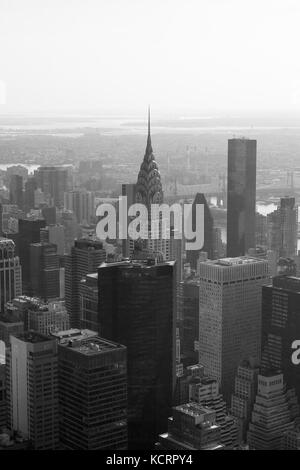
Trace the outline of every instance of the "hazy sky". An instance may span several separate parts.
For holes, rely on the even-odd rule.
[[[14,111],[83,110],[141,111],[150,103],[157,111],[194,110],[201,114],[209,110],[219,111],[223,110],[272,109],[300,110],[300,0],[0,0],[0,101],[6,99],[6,104],[0,104],[0,112]]]

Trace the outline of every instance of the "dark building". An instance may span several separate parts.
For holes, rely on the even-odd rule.
[[[17,205],[20,209],[23,207],[23,180],[22,176],[15,174],[16,175],[11,175],[10,180],[9,190],[10,192],[10,203],[13,204]]]
[[[52,225],[56,224],[56,207],[46,207],[42,208],[42,215],[46,222],[46,225]]]
[[[33,243],[40,243],[40,232],[41,228],[44,228],[46,224],[44,219],[19,219],[19,232],[16,243],[17,253],[20,258],[20,262],[22,269],[22,279],[23,293],[25,294],[30,293],[30,245]]]
[[[59,274],[60,276],[59,258],[56,245],[49,243],[34,243],[30,245],[30,271],[31,295],[38,297],[46,301],[60,297],[60,283]]]
[[[1,364],[0,362],[0,429],[4,426],[8,425],[7,424],[7,408],[6,389],[6,385],[5,381],[6,373],[6,364]]]
[[[58,339],[59,387],[60,433],[60,440],[65,449],[90,450],[122,450],[127,449],[127,385],[126,348],[120,344],[116,344],[98,337],[95,332],[87,330],[69,330],[54,334]]]
[[[181,283],[182,287],[182,332],[181,351],[185,365],[190,365],[198,362],[198,353],[196,345],[199,341],[199,292],[200,288],[198,279],[196,278],[186,280]]]
[[[227,257],[236,257],[245,255],[249,248],[255,248],[255,218],[256,196],[256,140],[243,139],[228,139],[228,172],[227,217]]]
[[[75,240],[74,246],[72,247],[70,255],[67,255],[65,259],[65,295],[67,311],[70,316],[70,320],[72,328],[80,328],[80,285],[81,281],[87,274],[96,272],[101,263],[106,260],[106,254],[102,242],[95,240],[82,239],[78,240]]]
[[[175,272],[175,262],[168,262],[154,265],[152,260],[144,261],[126,261],[108,264],[102,264],[98,271],[99,293],[99,319],[100,335],[113,341],[123,344],[127,347],[128,381],[128,414],[129,448],[152,449],[158,434],[166,430],[168,417],[171,411],[175,378],[175,337],[176,329]]]
[[[40,167],[35,171],[35,175],[37,182],[39,188],[41,188],[45,195],[50,196],[52,201],[53,205],[57,207],[63,207],[64,199],[64,192],[66,192],[68,188],[68,170],[66,167],[54,166],[43,166],[45,167]]]
[[[188,250],[186,253],[186,261],[191,264],[191,268],[196,269],[197,267],[197,262],[200,252],[206,252],[208,259],[214,259],[214,241],[213,220],[208,204],[205,197],[203,193],[197,193],[197,194],[192,205],[192,230],[195,231],[196,229],[196,205],[204,205],[204,244],[201,250]],[[196,240],[191,240],[192,243]]]
[[[300,366],[293,364],[291,357],[293,352],[292,345],[293,342],[300,339],[300,278],[291,276],[276,276],[273,280],[273,285],[263,286],[262,292],[262,372],[264,373],[271,369],[278,370],[282,372],[288,388],[295,388],[297,393],[298,399],[300,402]]]
[[[37,188],[37,182],[35,177],[29,177],[25,184],[24,201],[25,209],[28,211],[33,208],[35,207],[35,191]]]

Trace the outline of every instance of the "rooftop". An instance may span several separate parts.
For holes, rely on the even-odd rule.
[[[211,408],[206,407],[198,404],[198,403],[191,402],[175,407],[174,409],[190,416],[194,417],[199,416],[199,417],[212,412]]]
[[[241,257],[229,258],[223,258],[215,260],[211,260],[209,259],[200,263],[200,264],[205,263],[203,264],[221,267],[229,267],[243,265],[247,265],[260,263],[264,263],[267,261],[250,256],[239,256]]]
[[[35,331],[31,330],[18,334],[16,334],[15,337],[25,342],[35,344],[33,343],[38,343],[51,341],[51,338],[47,336],[41,334]]]
[[[96,332],[89,330],[85,330],[69,329],[71,330],[62,331],[57,333],[53,333],[52,336],[57,338],[59,341],[59,345],[66,348],[69,348],[79,353],[87,356],[94,355],[116,349],[124,348],[124,346],[104,339],[99,337]]]

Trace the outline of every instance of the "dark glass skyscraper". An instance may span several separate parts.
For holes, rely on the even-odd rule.
[[[291,358],[293,351],[291,347],[294,340],[300,340],[300,278],[289,276],[276,276],[273,280],[273,285],[263,286],[262,291],[262,371],[265,372],[270,369],[279,370],[283,373],[284,379],[288,387],[296,389],[299,402],[300,400],[300,366],[293,364]]]
[[[168,417],[171,413],[172,402],[175,379],[175,324],[176,320],[175,291],[175,262],[168,262],[154,265],[151,259],[145,261],[125,261],[117,263],[104,264],[98,269],[99,292],[99,313],[100,335],[113,341],[123,344],[127,347],[128,376],[129,438],[129,448],[151,449],[157,438],[158,434],[166,430]]]
[[[197,193],[197,194],[192,205],[192,228],[194,232],[196,229],[196,206],[200,204],[204,206],[204,242],[203,247],[199,250],[188,250],[186,254],[186,259],[190,264],[193,269],[197,269],[197,262],[199,255],[200,251],[208,253],[207,254],[208,259],[214,259],[214,240],[213,223],[213,219],[207,202],[205,197],[203,193]]]
[[[227,207],[227,257],[236,257],[245,255],[249,248],[255,248],[255,217],[256,195],[256,140],[241,138],[243,139],[229,139],[228,144],[228,184]]]
[[[30,245],[30,271],[31,291],[31,295],[39,297],[46,301],[53,299],[59,298],[60,294],[59,267],[59,258],[56,245],[49,243],[35,243]]]

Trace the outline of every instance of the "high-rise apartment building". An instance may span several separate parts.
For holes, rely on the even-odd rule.
[[[87,330],[70,330],[58,332],[55,336],[58,340],[59,386],[60,438],[62,444],[66,449],[89,450],[122,450],[127,449],[127,380],[126,347],[101,338],[94,332]]]
[[[248,357],[260,358],[261,340],[261,287],[269,281],[269,271],[267,261],[249,257],[238,257],[236,258],[226,258],[213,261],[209,260],[198,263],[198,273],[200,280],[199,305],[199,363],[204,365],[206,373],[219,381],[222,393],[229,405],[234,383],[234,378],[241,358]]]
[[[100,335],[110,340],[123,344],[127,347],[128,375],[128,402],[129,448],[151,448],[154,444],[159,433],[166,431],[168,417],[170,416],[175,382],[175,357],[176,307],[174,269],[175,262],[164,262],[155,265],[153,260],[137,261],[132,260],[115,263],[103,263],[98,270],[99,300],[99,321]]]
[[[262,371],[267,371],[270,367],[283,373],[285,382],[289,388],[295,388],[300,402],[300,369],[299,365],[294,364],[292,360],[292,343],[300,338],[300,278],[291,276],[277,276],[273,278],[272,285],[263,286],[262,292]]]
[[[268,234],[268,245],[269,249],[274,251],[277,255],[277,258],[282,257],[294,257],[297,253],[297,242],[298,220],[298,207],[295,203],[295,197],[285,197],[280,199],[280,204],[278,208],[267,216]]]
[[[13,241],[9,239],[4,238],[0,238],[0,310],[3,314],[5,304],[16,296],[22,294],[22,279],[20,261],[18,256],[15,256],[15,245]]]
[[[56,245],[50,243],[43,242],[39,243],[34,243],[30,245],[30,293],[34,296],[39,297],[45,301],[47,301],[59,298],[60,294],[60,284],[59,275],[60,273],[59,258]]]
[[[97,240],[83,239],[75,240],[74,246],[72,247],[70,255],[67,255],[65,259],[65,297],[67,310],[70,316],[71,326],[80,328],[80,294],[79,289],[81,281],[87,274],[96,272],[101,263],[106,260],[106,253],[101,242]]]
[[[233,257],[242,256],[246,254],[249,248],[255,248],[255,219],[256,197],[256,140],[241,138],[243,139],[228,139],[228,174],[227,197],[227,257]]]
[[[52,450],[57,448],[58,444],[58,378],[57,341],[35,332],[27,332],[16,337],[11,336],[11,344],[7,356],[7,366],[8,374],[7,389],[10,418],[9,422],[11,430],[18,431],[26,438],[31,440],[34,450]]]

